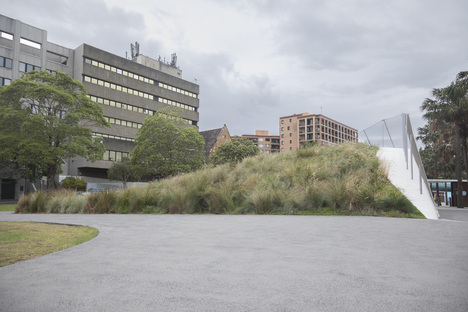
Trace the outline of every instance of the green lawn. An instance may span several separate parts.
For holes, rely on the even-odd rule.
[[[16,205],[17,204],[9,204],[5,205],[1,204],[0,207],[0,211],[15,211]]]
[[[83,226],[75,226],[27,222],[0,222],[0,267],[15,263],[21,261],[31,259],[71,247],[87,241],[97,236],[98,230],[94,228]]]

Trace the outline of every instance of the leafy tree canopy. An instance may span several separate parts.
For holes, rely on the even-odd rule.
[[[467,70],[458,74],[455,81],[445,88],[433,89],[432,94],[434,98],[428,98],[421,104],[421,109],[424,113],[423,117],[427,120],[431,131],[436,130],[441,131],[440,136],[430,135],[422,128],[420,134],[425,144],[431,144],[432,150],[428,148],[427,152],[432,154],[428,158],[434,159],[440,157],[440,151],[444,148],[442,144],[447,144],[453,148],[455,159],[455,174],[459,184],[462,185],[462,159],[464,160],[465,166],[465,173],[468,174],[468,72]],[[463,208],[462,198],[463,197],[459,196],[457,206]],[[433,164],[438,165],[439,161]]]
[[[62,160],[80,155],[90,160],[101,159],[105,149],[100,138],[93,138],[91,129],[84,126],[109,126],[103,116],[103,108],[90,100],[83,85],[62,72],[33,71],[24,74],[21,78],[15,80],[8,86],[0,87],[0,145],[5,148],[0,149],[0,162],[14,164],[22,176],[33,181],[46,174],[48,180],[48,188],[55,188],[54,178],[60,171]]]
[[[107,173],[108,179],[113,180],[121,181],[123,183],[123,187],[127,189],[127,182],[131,179],[133,178],[133,172],[131,166],[131,162],[129,158],[125,157],[121,159],[121,161],[113,163],[113,165],[109,168]]]
[[[177,110],[171,109],[163,109],[156,112],[155,116],[148,116],[144,121],[142,126],[138,131],[135,141],[136,145],[131,154],[131,162],[133,171],[138,178],[143,179],[152,179],[163,178],[174,175],[195,170],[203,166],[204,162],[204,140],[195,127],[185,127],[184,121],[180,118]]]
[[[220,146],[216,152],[211,158],[211,163],[215,165],[226,163],[236,163],[242,161],[244,158],[257,155],[259,154],[259,150],[257,146],[255,146],[251,140],[246,138],[238,138],[240,139],[235,139]]]

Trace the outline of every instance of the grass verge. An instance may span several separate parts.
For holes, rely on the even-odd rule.
[[[71,247],[87,241],[97,236],[99,230],[85,226],[74,226],[55,224],[51,224],[27,222],[0,222],[0,267],[26,260],[31,259]]]
[[[16,205],[17,204],[10,204],[6,205],[0,205],[0,211],[15,211]]]

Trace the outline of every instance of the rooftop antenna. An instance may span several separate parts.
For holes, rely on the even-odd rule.
[[[139,48],[140,46],[138,42],[135,42],[135,44],[131,44],[131,55],[132,59],[138,56],[139,54]]]
[[[177,57],[176,53],[172,53],[174,54],[171,54],[171,61],[170,65],[174,67],[178,66],[177,65]]]

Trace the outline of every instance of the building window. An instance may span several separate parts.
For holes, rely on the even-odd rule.
[[[259,144],[258,146],[259,148],[263,148],[264,145],[263,144]]]
[[[10,85],[11,83],[11,79],[0,77],[0,86]]]
[[[284,131],[284,127],[281,127],[281,131]]]
[[[289,136],[292,137],[292,133],[289,133]]]
[[[24,38],[20,38],[20,43],[37,49],[41,49],[41,44]]]
[[[103,155],[103,160],[114,161],[119,161],[124,157],[128,158],[129,154],[128,152],[115,151],[111,151],[107,150]]]
[[[284,124],[284,120],[281,120],[281,124]]]
[[[292,144],[292,140],[288,141],[291,143],[289,144]]]
[[[284,148],[281,148],[281,151],[284,152]]]
[[[284,141],[281,141],[281,144],[284,145]]]
[[[263,142],[265,140],[262,138],[257,139],[261,142]]]
[[[7,39],[8,40],[13,40],[13,35],[2,31],[0,33],[0,37],[3,38]]]
[[[12,68],[12,59],[4,57],[1,57],[0,55],[0,67],[4,67],[10,69]]]
[[[40,71],[41,69],[41,67],[26,63],[20,62],[19,65],[19,71],[22,72],[36,71]]]
[[[287,130],[290,130],[290,126],[289,127],[288,125]]]

